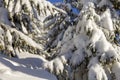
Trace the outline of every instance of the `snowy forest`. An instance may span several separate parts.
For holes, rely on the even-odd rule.
[[[0,80],[120,80],[120,0],[62,0],[59,2],[55,2],[51,0],[0,0]]]

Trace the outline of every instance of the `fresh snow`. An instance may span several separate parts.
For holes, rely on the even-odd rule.
[[[8,19],[8,12],[6,8],[0,7],[0,23],[5,23],[3,24],[11,25],[9,20]]]
[[[110,9],[107,9],[101,16],[101,23],[102,25],[100,26],[104,26],[102,27],[110,31],[114,31],[113,26],[112,20],[111,17]]]
[[[44,61],[46,61],[45,59],[37,55],[35,55],[25,52],[27,53],[23,52],[25,53],[20,53],[18,54],[18,58],[8,58],[2,55],[0,55],[0,80],[57,80],[57,78],[53,75],[46,71],[42,69],[42,66],[41,66]]]
[[[108,80],[108,79],[104,70],[100,63],[99,64],[98,59],[99,58],[96,57],[92,58],[88,66],[88,68],[90,68],[88,72],[88,80]]]
[[[67,79],[74,80],[120,80],[120,61],[119,57],[120,53],[120,48],[112,45],[116,45],[111,41],[109,41],[109,36],[111,40],[111,38],[115,38],[114,33],[119,33],[120,28],[119,27],[119,21],[113,19],[114,12],[111,12],[111,9],[106,9],[104,12],[104,6],[111,7],[109,8],[116,7],[108,0],[63,0],[66,1],[73,1],[74,4],[69,3],[65,3],[61,4],[61,9],[56,7],[52,4],[46,0],[0,0],[0,52],[0,80],[58,80],[69,80]],[[72,6],[75,5],[82,8],[80,11],[79,15],[73,13]],[[97,7],[101,8],[99,13],[99,8],[97,11]],[[4,7],[2,2],[5,3]],[[75,4],[74,1],[78,1]],[[38,53],[40,55],[34,55]],[[117,79],[112,79],[115,77]],[[15,52],[15,57],[14,55]]]
[[[113,75],[116,76],[116,80],[120,80],[120,63],[119,62],[115,62],[112,67]]]

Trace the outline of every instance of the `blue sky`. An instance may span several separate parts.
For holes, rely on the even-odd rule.
[[[47,0],[53,3],[60,2],[64,1],[62,0]]]

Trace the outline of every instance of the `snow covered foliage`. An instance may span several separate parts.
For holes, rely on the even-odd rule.
[[[120,72],[120,63],[119,62],[115,62],[112,67],[112,73],[114,77],[115,80],[119,80],[120,78],[119,76]]]
[[[111,17],[110,9],[106,9],[106,10],[101,16],[101,20],[102,24],[101,22],[102,25],[101,26],[108,30],[112,32],[113,30],[114,32],[113,25]]]
[[[88,80],[108,80],[107,76],[102,66],[99,62],[97,58],[99,57],[95,57],[91,59],[89,64],[88,67],[89,68],[88,75]]]
[[[86,0],[83,0],[83,2],[80,1],[83,5],[83,7],[80,13],[77,18],[73,19],[78,21],[77,22],[77,23],[72,25],[68,25],[67,29],[63,29],[66,31],[63,34],[63,38],[60,38],[62,39],[58,41],[58,43],[57,47],[54,47],[54,49],[58,48],[57,49],[56,53],[54,54],[57,58],[62,56],[63,59],[64,69],[67,70],[65,67],[67,67],[69,66],[71,70],[70,71],[66,71],[70,74],[67,76],[71,76],[73,80],[107,80],[112,78],[107,75],[111,75],[112,77],[112,70],[111,70],[107,72],[106,68],[110,69],[114,64],[116,62],[120,63],[119,62],[119,54],[116,50],[114,46],[117,43],[114,43],[115,38],[115,34],[116,28],[114,25],[113,18],[118,21],[118,19],[111,16],[114,15],[116,15],[111,12],[111,5],[112,3],[108,0],[108,1],[106,0],[106,2],[110,2],[110,7],[106,8],[106,10],[103,6],[106,5],[108,5],[108,3],[104,3],[102,0],[100,1],[94,0],[89,2],[89,1],[84,2]],[[97,5],[98,9],[98,12],[96,12],[96,7],[95,3],[99,3],[99,5]],[[86,71],[84,70],[88,69],[85,74],[83,71],[83,75],[81,70]],[[99,11],[99,8],[101,9],[105,9],[104,11]],[[66,55],[69,55],[69,57],[64,56]],[[78,75],[81,75],[81,77],[76,76]],[[82,66],[86,66],[86,69],[85,67],[83,68]],[[89,78],[85,79],[85,76]],[[81,74],[78,72],[81,71]],[[85,75],[88,74],[87,76]],[[118,45],[117,47],[119,47]],[[65,79],[64,77],[63,79]],[[79,69],[80,68],[82,69]],[[58,77],[59,79],[59,76]]]
[[[113,0],[66,0],[66,3],[55,4],[55,6],[46,0],[0,0],[0,51],[5,54],[11,57],[15,57],[16,56],[20,53],[24,53],[29,52],[27,53],[37,54],[44,57],[46,59],[42,64],[43,69],[47,70],[52,73],[56,75],[59,80],[118,80],[120,79],[119,75],[119,71],[120,67],[119,68],[120,60],[120,48],[118,38],[119,38],[120,30],[120,18],[119,14],[116,13],[119,8],[119,5],[120,1],[116,0],[116,2],[113,2]],[[73,6],[74,7],[80,10],[80,14],[75,14],[72,10]],[[76,6],[74,5],[77,4]]]
[[[63,10],[56,7],[52,4],[49,2],[45,0],[21,0],[23,1],[17,0],[19,1],[13,0],[1,0],[0,15],[1,30],[3,31],[3,33],[1,32],[1,37],[6,40],[2,40],[1,38],[1,46],[4,46],[1,48],[6,50],[4,52],[8,54],[9,52],[10,56],[14,51],[14,55],[16,51],[14,50],[18,49],[20,51],[25,51],[36,54],[40,54],[43,53],[45,45],[47,45],[47,41],[44,41],[50,36],[46,36],[49,34],[50,30],[46,30],[45,31],[46,27],[50,27],[54,22],[55,21],[59,18],[58,14],[62,14],[66,15],[66,12]],[[55,43],[57,43],[62,35],[61,35],[58,40],[55,40]],[[56,29],[51,29],[51,31],[55,30]],[[54,19],[52,18],[55,17]],[[52,35],[52,32],[51,33]],[[6,36],[3,36],[4,35]]]

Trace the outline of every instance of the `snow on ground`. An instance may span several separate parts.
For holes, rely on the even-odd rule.
[[[4,56],[1,54],[0,55],[0,80],[57,80],[57,78],[53,75],[46,71],[41,68],[41,64],[45,61],[44,58],[40,57],[39,55],[35,55],[26,53],[22,54],[24,53],[20,53],[18,56],[18,58],[8,58]]]

